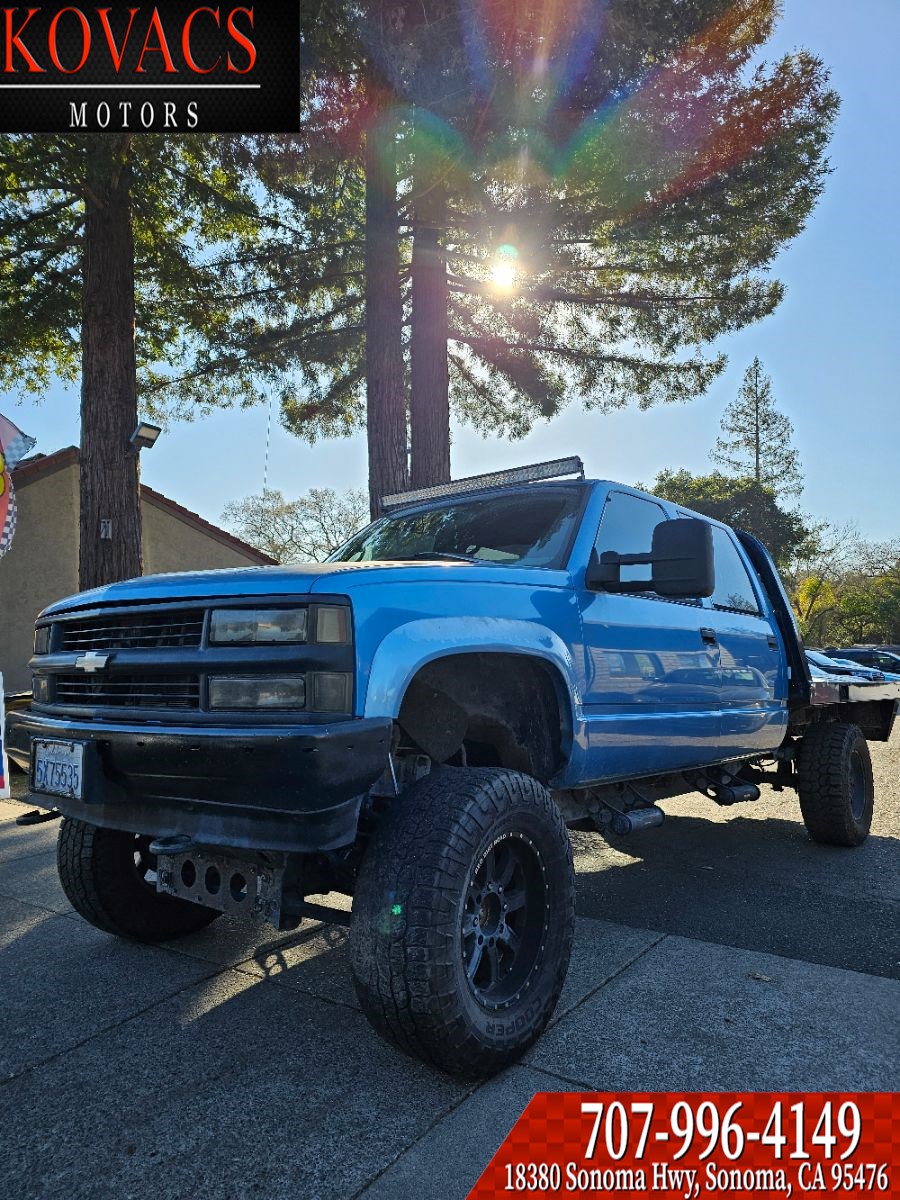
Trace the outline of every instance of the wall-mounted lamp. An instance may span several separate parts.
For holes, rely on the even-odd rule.
[[[129,440],[129,444],[133,452],[137,453],[144,449],[148,449],[153,447],[162,431],[160,427],[141,421],[137,425]]]

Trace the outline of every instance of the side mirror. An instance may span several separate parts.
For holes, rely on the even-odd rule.
[[[712,537],[712,528],[707,522],[691,518],[681,518],[663,522],[655,528],[652,543],[652,572],[653,588],[659,595],[678,598],[698,598],[712,596],[715,586]]]
[[[599,556],[593,550],[586,574],[586,586],[591,589],[618,592],[654,591],[657,595],[675,598],[697,598],[710,596],[714,590],[714,574],[711,526],[707,522],[691,518],[680,518],[661,522],[654,530],[650,554],[623,554],[608,550]],[[651,565],[651,582],[620,581],[621,567],[627,565]]]

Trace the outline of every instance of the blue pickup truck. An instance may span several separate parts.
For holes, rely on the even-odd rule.
[[[74,908],[95,926],[122,936],[156,942],[196,931],[223,913],[246,913],[285,930],[311,914],[347,920],[346,911],[326,904],[328,892],[352,894],[351,963],[361,1005],[376,1029],[407,1051],[463,1077],[490,1074],[513,1060],[540,1035],[553,1012],[567,968],[573,934],[575,885],[568,828],[622,837],[664,821],[658,801],[696,790],[720,805],[754,800],[763,782],[796,790],[809,835],[818,842],[854,847],[866,838],[872,817],[873,783],[867,740],[890,737],[898,688],[811,677],[789,604],[769,555],[758,540],[630,487],[584,478],[579,459],[568,459],[385,498],[385,514],[321,564],[157,576],[117,583],[61,601],[42,612],[35,629],[33,707],[9,718],[10,753],[31,772],[32,800],[61,821],[57,857],[62,885]]]

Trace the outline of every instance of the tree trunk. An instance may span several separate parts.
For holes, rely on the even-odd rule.
[[[367,430],[370,509],[373,519],[380,515],[382,496],[406,490],[409,486],[407,439],[407,418],[402,341],[402,309],[395,155],[393,127],[381,123],[369,130],[366,140],[365,261]]]
[[[448,333],[448,291],[446,257],[440,240],[446,223],[446,197],[441,184],[432,182],[417,190],[412,257],[411,385],[411,479],[413,487],[429,486],[450,480],[450,427],[447,345]]]
[[[89,151],[83,256],[79,578],[81,590],[142,574],[141,529],[138,457],[128,445],[137,420],[135,334],[134,255],[127,157],[128,143],[98,136]]]

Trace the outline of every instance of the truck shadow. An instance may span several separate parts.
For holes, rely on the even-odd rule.
[[[873,835],[856,850],[812,844],[799,820],[735,816],[717,821],[670,812],[664,828],[608,841],[597,834],[572,833],[577,875],[577,909],[580,916],[877,975],[900,979],[900,839]],[[326,924],[284,935],[267,930],[243,966],[291,988],[352,1008],[358,1007],[349,972],[348,928]]]
[[[351,978],[349,956],[349,927],[337,924],[325,924],[312,928],[306,927],[290,934],[276,934],[272,932],[257,946],[251,957],[242,964],[242,968],[306,994],[352,1009],[359,1009]]]
[[[577,878],[577,908],[580,915],[746,949],[751,949],[881,976],[900,978],[900,840],[872,835],[863,846],[851,850],[812,844],[799,821],[773,818],[762,820],[740,817],[715,822],[692,816],[669,815],[664,828],[606,842],[598,835],[573,833]]]

